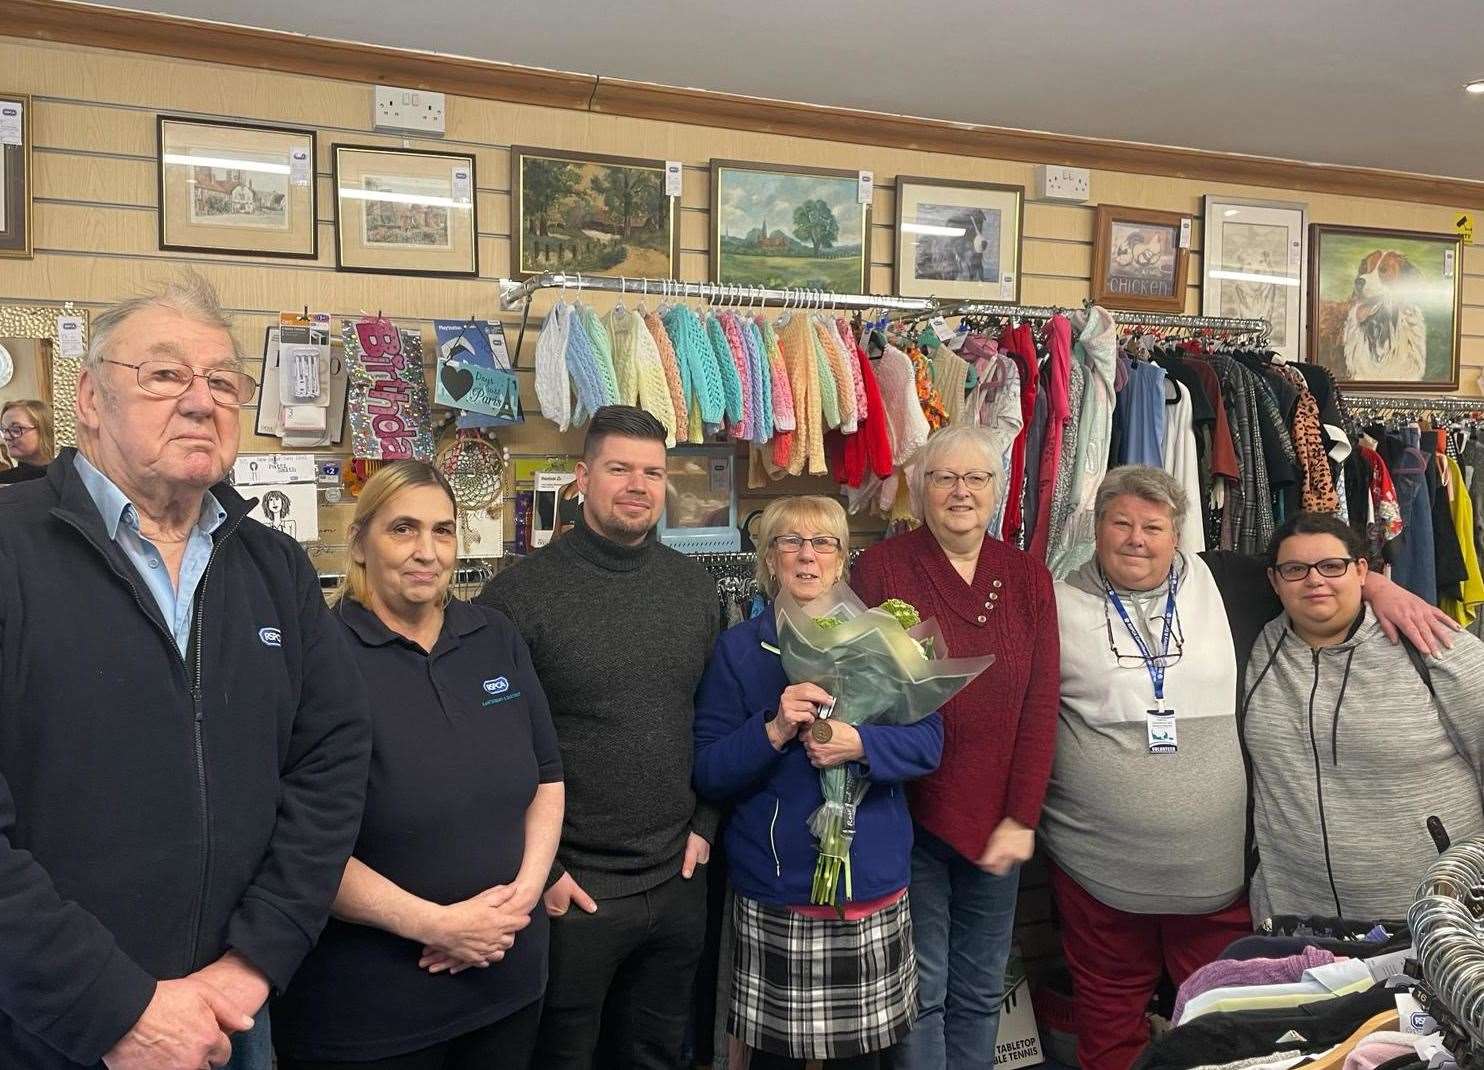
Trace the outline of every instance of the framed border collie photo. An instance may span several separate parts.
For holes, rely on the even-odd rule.
[[[894,292],[907,296],[1019,303],[1020,297],[1020,267],[1025,190],[1023,186],[949,181],[930,178],[899,176],[896,183],[896,245],[894,263]]]
[[[1354,389],[1456,390],[1459,379],[1459,326],[1463,245],[1456,235],[1312,224],[1310,229],[1309,360],[1328,368],[1342,386]]]

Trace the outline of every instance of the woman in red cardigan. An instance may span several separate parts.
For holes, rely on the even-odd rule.
[[[943,707],[944,745],[940,768],[910,786],[915,836],[911,890],[911,910],[919,972],[919,1020],[899,1048],[909,1070],[955,1070],[992,1065],[1005,970],[1013,931],[1020,865],[1031,857],[1056,741],[1059,683],[1059,641],[1052,581],[1046,568],[1028,554],[984,534],[1002,493],[1001,442],[982,427],[959,424],[936,433],[922,450],[913,472],[925,526],[867,549],[853,568],[852,585],[868,606],[899,597],[939,622],[952,657],[994,654],[996,663]]]

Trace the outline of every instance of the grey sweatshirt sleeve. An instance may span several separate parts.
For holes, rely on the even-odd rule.
[[[1484,791],[1484,643],[1470,633],[1455,633],[1453,646],[1428,659],[1436,705],[1444,728],[1455,747],[1470,765]]]

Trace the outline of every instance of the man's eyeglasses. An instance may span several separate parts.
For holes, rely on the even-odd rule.
[[[806,540],[801,536],[794,534],[775,536],[771,541],[773,547],[782,553],[791,554],[800,552],[804,543],[808,542],[816,554],[828,556],[838,553],[841,548],[841,539],[831,536],[817,536]]]
[[[218,404],[230,407],[238,407],[251,401],[257,392],[258,384],[246,373],[226,368],[218,368],[202,373],[182,361],[156,359],[134,364],[103,357],[104,362],[134,369],[141,388],[153,395],[165,398],[177,398],[187,393],[196,377],[205,380],[213,398]]]
[[[944,470],[931,470],[924,475],[930,486],[938,490],[947,490],[953,488],[961,480],[970,491],[982,491],[988,487],[993,477],[991,471],[977,470],[961,473]]]
[[[0,435],[7,439],[19,439],[23,437],[28,433],[37,429],[35,426],[14,424],[0,427]]]
[[[1317,571],[1322,578],[1338,578],[1344,575],[1356,559],[1349,557],[1337,557],[1324,559],[1313,563],[1297,561],[1288,561],[1277,564],[1273,570],[1286,582],[1300,582],[1307,578],[1311,569]]]

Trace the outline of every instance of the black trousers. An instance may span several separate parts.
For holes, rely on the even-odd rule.
[[[550,971],[534,1065],[542,1070],[589,1070],[596,1065],[608,1070],[674,1070],[682,1065],[682,1049],[692,1004],[692,991],[706,931],[706,871],[701,869],[688,881],[678,875],[645,893],[597,901],[598,911],[590,916],[574,905],[567,914],[551,919]]]
[[[882,1051],[850,1058],[825,1060],[817,1064],[824,1070],[892,1070],[894,1064],[893,1057],[894,1047]],[[749,1063],[750,1070],[804,1070],[807,1061],[753,1050]]]
[[[399,1056],[369,1061],[330,1061],[278,1059],[277,1070],[527,1070],[531,1067],[543,1002],[539,1000],[498,1021],[445,1042]]]

